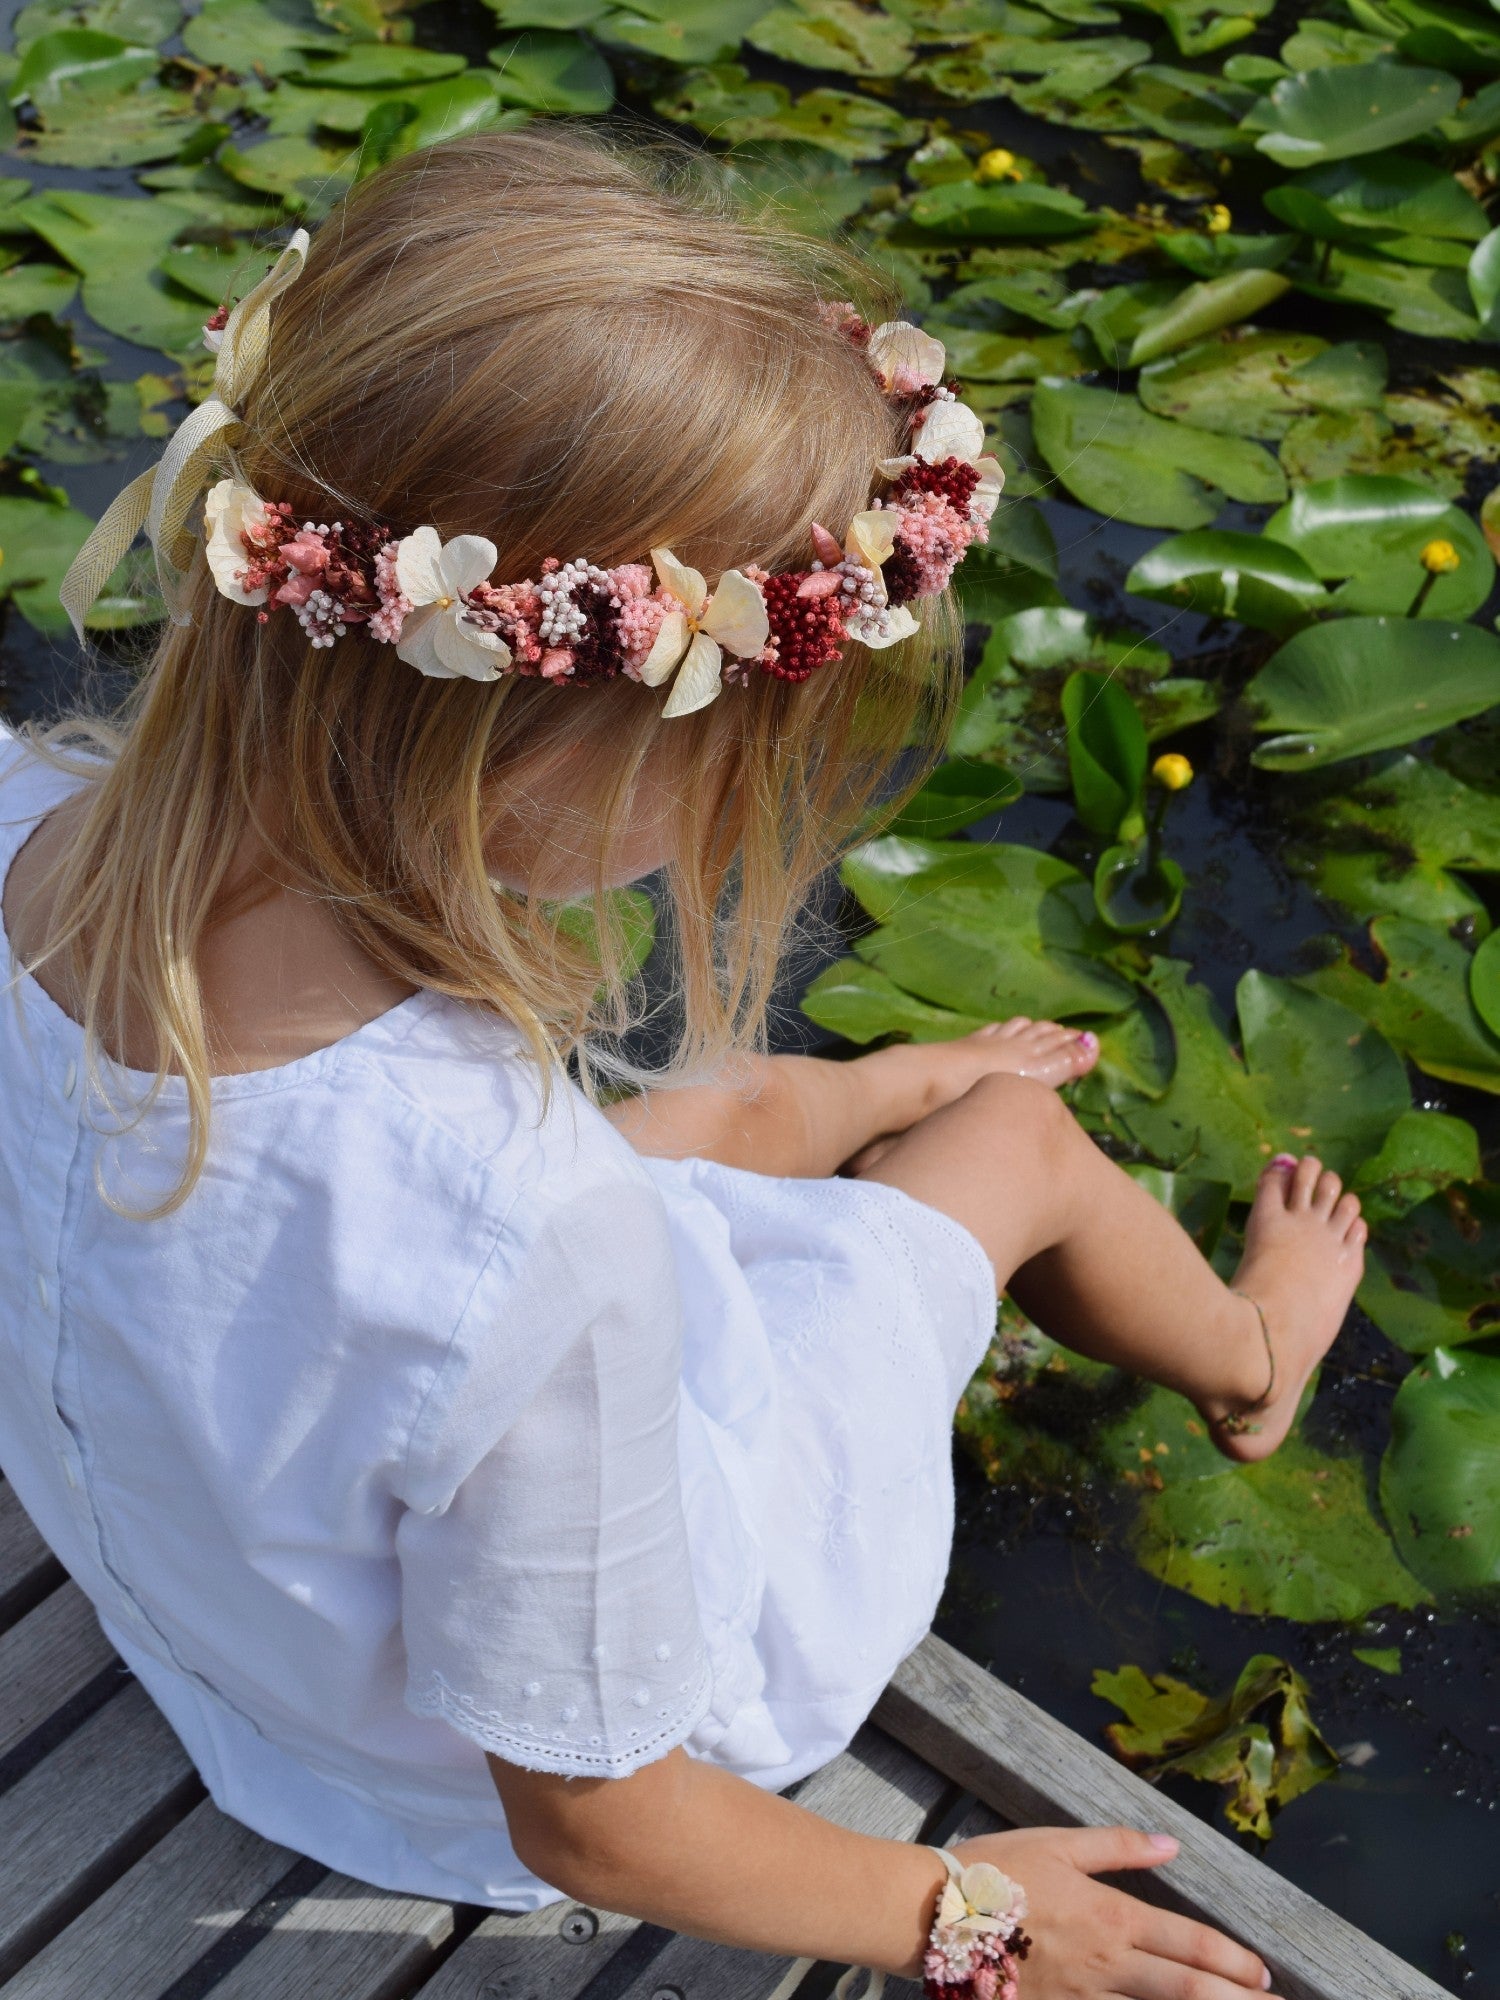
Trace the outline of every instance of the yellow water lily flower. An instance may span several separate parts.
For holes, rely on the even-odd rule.
[[[723,652],[727,650],[741,658],[752,658],[764,649],[770,634],[765,601],[757,585],[736,568],[723,572],[711,597],[703,574],[680,563],[669,549],[657,548],[650,553],[660,583],[677,603],[667,613],[638,675],[646,685],[659,685],[675,673],[675,681],[662,713],[668,719],[691,713],[716,698],[722,685]]]
[[[1218,203],[1210,206],[1205,213],[1205,228],[1210,235],[1218,235],[1227,233],[1232,229],[1233,219],[1231,210],[1224,204]]]
[[[1429,542],[1421,549],[1419,559],[1424,569],[1434,576],[1450,573],[1457,570],[1461,562],[1459,552],[1451,541],[1439,537]]]
[[[1178,753],[1165,753],[1157,758],[1152,766],[1152,776],[1165,790],[1173,792],[1183,790],[1192,782],[1194,775],[1193,767],[1187,757]]]
[[[993,182],[1009,180],[1020,181],[1023,175],[1012,152],[1004,147],[990,148],[980,156],[976,168],[976,178],[982,182]]]

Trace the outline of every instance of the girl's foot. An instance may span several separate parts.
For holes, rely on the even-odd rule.
[[[1310,1376],[1336,1337],[1363,1271],[1363,1251],[1369,1233],[1356,1196],[1342,1193],[1342,1182],[1315,1157],[1279,1156],[1264,1169],[1245,1230],[1245,1252],[1234,1279],[1224,1319],[1239,1352],[1244,1353],[1245,1394],[1202,1405],[1214,1441],[1227,1456],[1250,1463],[1267,1457],[1285,1439]],[[1256,1307],[1264,1314],[1264,1335]]]
[[[1036,1021],[1020,1016],[976,1030],[972,1039],[994,1045],[991,1053],[987,1053],[986,1068],[1028,1077],[1057,1088],[1086,1074],[1099,1060],[1099,1041],[1093,1033],[1071,1029],[1050,1021]]]

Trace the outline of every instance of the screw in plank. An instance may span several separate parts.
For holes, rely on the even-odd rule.
[[[598,1934],[599,1922],[597,1915],[591,1910],[579,1906],[572,1909],[564,1916],[559,1927],[561,1937],[571,1944],[586,1944]]]
[[[684,1995],[680,1989],[670,1985],[664,1985],[655,1989],[651,1996],[651,2000],[684,2000]]]

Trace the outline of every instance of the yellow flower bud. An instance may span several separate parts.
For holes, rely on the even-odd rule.
[[[976,178],[982,182],[992,182],[1023,179],[1014,154],[1006,148],[998,147],[985,151],[979,158],[976,169]]]
[[[1460,565],[1461,558],[1455,546],[1448,540],[1439,538],[1429,542],[1420,550],[1420,560],[1424,569],[1434,576],[1454,572]]]
[[[1152,776],[1164,789],[1175,792],[1185,789],[1192,781],[1194,774],[1193,768],[1188,758],[1178,753],[1165,753],[1156,759],[1152,767]]]
[[[1225,204],[1212,204],[1205,213],[1205,226],[1210,235],[1219,235],[1231,231],[1233,221],[1232,212]]]

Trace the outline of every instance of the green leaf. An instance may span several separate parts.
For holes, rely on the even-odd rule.
[[[1394,40],[1388,36],[1369,34],[1347,25],[1317,18],[1304,19],[1280,49],[1281,62],[1292,70],[1303,71],[1338,64],[1364,63],[1395,55]]]
[[[1186,885],[1184,872],[1172,858],[1162,855],[1153,856],[1144,838],[1106,848],[1096,866],[1093,882],[1095,907],[1104,923],[1123,935],[1155,936],[1170,925],[1179,913]]]
[[[279,197],[299,213],[324,214],[340,198],[353,178],[358,156],[357,149],[342,141],[321,143],[304,137],[271,138],[243,151],[229,144],[223,147],[219,156],[220,167],[242,186]]]
[[[1477,1132],[1465,1120],[1435,1111],[1414,1109],[1403,1113],[1390,1128],[1378,1152],[1360,1164],[1350,1180],[1351,1190],[1360,1195],[1366,1220],[1377,1230],[1455,1184],[1478,1182],[1482,1172]]]
[[[140,46],[157,46],[177,33],[184,15],[178,0],[32,0],[17,13],[12,30],[15,49],[23,54],[35,40],[60,28],[92,29]]]
[[[1310,770],[1334,761],[1408,743],[1493,705],[1500,685],[1500,639],[1472,626],[1448,626],[1425,620],[1358,617],[1316,626],[1293,636],[1251,682],[1245,694],[1255,712],[1257,731],[1277,733],[1253,753],[1252,763],[1271,770]]]
[[[1232,1787],[1224,1812],[1234,1827],[1268,1841],[1272,1833],[1272,1813],[1334,1773],[1339,1761],[1311,1720],[1307,1683],[1284,1660],[1260,1653],[1247,1661],[1232,1689],[1214,1701],[1168,1675],[1150,1676],[1128,1664],[1116,1673],[1095,1671],[1091,1691],[1120,1709],[1127,1719],[1106,1730],[1117,1755],[1152,1782],[1172,1772]]]
[[[1137,335],[1130,350],[1129,365],[1136,366],[1155,360],[1251,315],[1292,289],[1289,280],[1272,270],[1253,268],[1231,272],[1188,287],[1171,305],[1149,319]]]
[[[168,352],[201,347],[203,301],[177,287],[157,266],[160,256],[193,221],[192,212],[161,196],[148,199],[116,197],[58,188],[33,195],[19,211],[31,228],[82,274],[83,305],[93,319],[112,334]]]
[[[1170,30],[1179,53],[1187,58],[1208,54],[1254,33],[1258,22],[1271,13],[1275,0],[1241,0],[1237,6],[1232,0],[1132,0],[1132,3],[1160,15]]]
[[[1407,235],[1475,242],[1486,232],[1485,210],[1452,174],[1434,163],[1397,153],[1377,154],[1313,169],[1293,183],[1269,190],[1264,198],[1268,211],[1292,227],[1325,240],[1368,245]]]
[[[1119,1119],[1127,1135],[1163,1164],[1232,1183],[1238,1200],[1251,1198],[1260,1171],[1275,1152],[1317,1152],[1338,1171],[1348,1173],[1378,1147],[1391,1124],[1411,1103],[1404,1067],[1384,1037],[1343,1005],[1301,986],[1254,971],[1243,976],[1236,993],[1243,1058],[1236,1053],[1208,990],[1188,981],[1189,966],[1165,957],[1154,961],[1143,983],[1166,1013],[1177,1058],[1169,1087],[1158,1100],[1123,1107]]]
[[[635,6],[615,9],[600,17],[594,25],[595,34],[606,43],[623,45],[677,64],[712,63],[733,54],[752,25],[767,11],[764,0],[636,0]]]
[[[9,90],[12,101],[26,95],[44,117],[72,94],[103,98],[130,88],[156,72],[159,60],[154,48],[132,46],[118,36],[84,28],[69,28],[42,35],[28,47]]]
[[[1126,591],[1206,615],[1233,618],[1252,626],[1284,635],[1301,627],[1326,603],[1328,593],[1299,554],[1264,537],[1233,531],[1199,530],[1160,542],[1136,563],[1126,580]]]
[[[11,323],[35,314],[46,314],[59,318],[71,302],[78,283],[75,273],[52,264],[22,262],[0,274],[0,323]]]
[[[1223,79],[1162,64],[1145,64],[1131,73],[1123,89],[1127,128],[1143,126],[1161,137],[1181,145],[1231,152],[1247,150],[1249,142],[1240,129],[1239,121],[1256,99],[1255,93]]]
[[[1311,975],[1302,982],[1308,989],[1332,997],[1376,1026],[1389,1042],[1430,1075],[1500,1095],[1500,1039],[1490,1033],[1474,1009],[1468,986],[1470,952],[1438,926],[1395,915],[1378,919],[1370,925],[1370,937],[1387,968],[1383,980],[1369,979],[1345,958]]]
[[[1078,197],[1036,182],[984,184],[965,181],[945,183],[923,191],[913,199],[908,214],[908,225],[928,236],[967,243],[1013,239],[1054,238],[1087,234],[1096,220]]]
[[[1085,668],[1071,673],[1062,690],[1061,707],[1067,730],[1067,750],[1077,815],[1090,830],[1110,838],[1136,839],[1144,832],[1143,797],[1149,750],[1145,729],[1129,693],[1113,679]]]
[[[1380,1648],[1369,1648],[1355,1647],[1351,1649],[1352,1657],[1375,1670],[1387,1675],[1399,1676],[1402,1670],[1402,1660],[1401,1649],[1397,1646]]]
[[[1319,804],[1310,815],[1322,845],[1375,844],[1397,859],[1435,863],[1445,867],[1500,871],[1500,792],[1480,789],[1433,762],[1407,754]]]
[[[819,146],[848,161],[880,159],[894,149],[915,145],[925,132],[923,124],[865,96],[830,90],[812,90],[794,101],[781,84],[751,80],[743,67],[733,63],[688,72],[673,89],[653,99],[655,111],[671,120],[690,125],[734,145],[764,140],[789,140]]]
[[[1240,271],[1279,269],[1299,246],[1296,233],[1252,234],[1229,232],[1213,235],[1181,230],[1161,237],[1159,246],[1171,259],[1204,280]],[[1203,193],[1217,193],[1217,184],[1210,184]]]
[[[1279,466],[1261,447],[1241,440],[1211,439],[1203,433],[1149,414],[1134,401],[1112,393],[1050,378],[1040,384],[1032,400],[1032,421],[1038,446],[1063,485],[1078,500],[1104,514],[1142,525],[1187,529],[1205,526],[1215,518],[1225,497],[1261,504],[1282,499],[1286,487]]]
[[[321,25],[307,0],[207,0],[183,27],[183,40],[188,52],[202,62],[243,74],[258,70],[269,76],[282,76],[301,66],[306,51],[316,49],[334,50],[346,46],[345,39]]]
[[[404,91],[398,100],[382,99],[384,107],[395,103],[415,114],[399,126],[394,145],[394,155],[415,151],[461,133],[502,127],[523,121],[520,112],[502,110],[503,91],[497,93],[496,82],[490,72],[471,70],[426,86]]]
[[[1496,1229],[1500,1222],[1500,1191],[1490,1184],[1462,1188],[1453,1184],[1401,1216],[1382,1218],[1372,1240],[1357,1302],[1391,1341],[1412,1354],[1492,1340],[1500,1331],[1500,1294],[1497,1290]]]
[[[1478,936],[1487,933],[1491,924],[1483,902],[1456,876],[1429,862],[1403,863],[1380,851],[1352,852],[1334,849],[1309,855],[1293,849],[1285,856],[1293,872],[1306,874],[1321,895],[1340,904],[1356,917],[1367,919],[1390,914],[1410,916],[1424,922],[1448,925],[1463,922]]]
[[[774,6],[749,29],[746,39],[761,52],[815,69],[835,70],[869,77],[897,77],[904,73],[913,59],[913,44],[907,26],[889,14],[856,4],[856,0],[818,0],[813,5],[787,4]]]
[[[1107,1434],[1106,1448],[1115,1462],[1145,1488],[1131,1542],[1139,1563],[1164,1583],[1244,1615],[1281,1617],[1301,1622],[1352,1622],[1387,1604],[1409,1609],[1426,1600],[1427,1592],[1401,1561],[1368,1505],[1364,1467],[1358,1459],[1326,1456],[1294,1433],[1271,1459],[1252,1465],[1232,1465],[1215,1452],[1188,1402],[1160,1388]]]
[[[45,635],[60,637],[69,633],[69,622],[56,596],[65,572],[94,525],[88,516],[77,510],[22,496],[0,496],[0,547],[5,557],[0,569],[0,586],[31,625]]]
[[[1475,339],[1480,331],[1462,271],[1414,267],[1380,255],[1334,247],[1317,274],[1292,272],[1299,288],[1315,297],[1349,305],[1367,305],[1386,314],[1394,328],[1432,338]]]
[[[1380,1496],[1398,1545],[1411,1568],[1438,1592],[1492,1591],[1500,1581],[1500,1358],[1438,1349],[1401,1384],[1392,1411],[1392,1436],[1381,1467]]]
[[[948,97],[972,103],[1005,93],[1035,111],[1044,106],[1059,110],[1102,90],[1133,67],[1149,60],[1152,51],[1148,43],[1124,37],[1100,36],[1055,41],[1023,34],[983,35],[959,51],[926,57],[908,71],[909,78]],[[1041,84],[1028,89],[1013,80],[1028,76],[1041,78]]]
[[[1490,334],[1500,334],[1500,227],[1491,231],[1478,243],[1469,260],[1467,268],[1467,281],[1482,330]]]
[[[1345,579],[1332,597],[1333,609],[1353,613],[1406,615],[1428,581],[1420,552],[1436,539],[1450,543],[1461,558],[1457,571],[1435,577],[1420,606],[1424,618],[1465,619],[1484,603],[1493,584],[1495,565],[1479,528],[1440,494],[1419,482],[1390,475],[1349,475],[1311,484],[1298,493],[1265,524],[1267,537],[1297,551],[1323,581]]]
[[[883,972],[850,957],[831,965],[814,980],[802,997],[802,1011],[817,1024],[861,1045],[892,1035],[923,1043],[944,1040],[976,1031],[987,1020],[928,1005],[907,993]]]
[[[1256,148],[1286,167],[1303,168],[1356,155],[1379,152],[1425,134],[1456,108],[1461,94],[1458,80],[1442,71],[1379,61],[1316,69],[1282,80],[1244,116],[1243,129],[1257,134]]]
[[[940,765],[885,828],[888,833],[922,839],[940,839],[1001,811],[1022,796],[1021,783],[994,763],[956,757]]]
[[[424,84],[459,73],[466,65],[461,55],[394,42],[373,42],[348,45],[335,55],[309,54],[287,71],[293,81],[320,88],[387,89]]]
[[[1492,933],[1479,946],[1471,962],[1469,975],[1470,995],[1476,1013],[1492,1034],[1500,1041],[1500,933]]]
[[[496,89],[502,102],[547,114],[592,115],[608,112],[614,100],[613,79],[608,65],[596,49],[578,35],[536,30],[490,49],[487,59],[499,73]]]
[[[1141,372],[1137,393],[1147,410],[1211,431],[1243,437],[1280,438],[1299,414],[1314,411],[1356,409],[1378,404],[1387,373],[1384,351],[1373,342],[1351,342],[1333,346],[1311,334],[1273,332],[1233,328],[1180,354],[1148,365]]]
[[[539,27],[561,30],[595,26],[610,10],[615,0],[483,0],[504,27]]]

